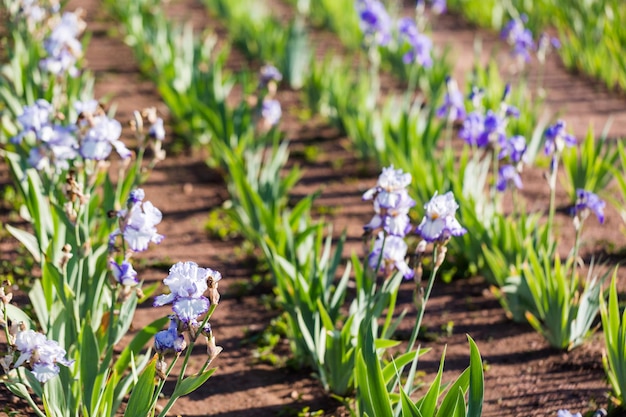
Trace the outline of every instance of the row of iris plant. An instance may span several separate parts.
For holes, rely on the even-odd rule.
[[[551,43],[548,37],[542,35],[533,41],[532,32],[549,31],[557,32],[562,45],[559,51],[560,57],[568,68],[586,73],[602,81],[610,88],[617,88],[623,91],[626,86],[624,51],[626,38],[621,27],[625,12],[620,0],[605,0],[589,2],[583,2],[572,0],[544,0],[532,2],[517,0],[474,2],[463,0],[450,0],[450,8],[459,11],[470,20],[484,26],[503,31],[503,37],[508,37],[513,26],[524,39],[518,44],[517,51],[528,59],[527,51],[540,51]]]
[[[473,148],[487,148],[493,156],[484,159],[483,168],[474,173],[485,179],[489,170],[495,174],[490,197],[497,196],[494,204],[483,207],[481,215],[492,218],[476,218],[476,210],[467,214],[480,222],[475,230],[477,238],[464,243],[463,253],[474,248],[470,253],[485,253],[480,271],[495,280],[501,289],[499,294],[503,303],[517,320],[526,319],[556,347],[569,348],[577,346],[587,337],[601,301],[601,283],[607,275],[597,280],[591,273],[587,280],[581,280],[576,270],[583,221],[589,211],[595,212],[602,223],[604,203],[592,191],[604,190],[616,169],[612,166],[618,156],[617,150],[609,148],[604,137],[595,144],[593,132],[589,132],[580,148],[563,149],[577,142],[564,131],[564,122],[560,121],[546,129],[535,129],[532,143],[528,147],[523,136],[517,135],[509,137],[504,128],[508,121],[520,116],[520,110],[506,103],[510,89],[505,87],[497,112],[483,110],[482,91],[474,85],[468,98],[476,109],[466,115],[463,95],[449,82],[449,90],[439,115],[450,114],[452,120],[464,121],[458,135]],[[522,163],[533,162],[544,137],[545,141],[544,153],[551,158],[548,185],[552,196],[546,226],[538,233],[539,215],[521,211],[505,216],[496,193],[522,187],[520,174]],[[556,255],[553,227],[555,206],[554,195],[559,162],[562,158],[565,164],[568,191],[573,198],[573,224],[576,235],[574,247],[563,269]],[[359,2],[356,8],[363,18],[362,25],[366,36],[386,42],[388,29],[379,25],[389,21],[387,17],[371,16],[384,10],[378,4],[365,11],[362,7],[373,2]],[[375,151],[382,143],[379,132],[370,132],[371,142],[359,147]],[[345,114],[330,101],[321,107],[334,117]],[[354,100],[354,94],[344,101],[355,103],[361,111],[360,117],[368,120],[363,111],[367,106],[365,100]],[[514,34],[517,28],[512,25],[507,29],[512,43],[522,52],[520,41]],[[484,188],[480,186],[469,196],[480,198]],[[385,149],[384,157],[397,158],[398,154]],[[615,393],[620,393],[618,387],[613,383]],[[616,394],[616,403],[622,401]],[[332,72],[321,70],[319,74]],[[372,84],[364,81],[363,86]]]
[[[330,256],[330,239],[323,237],[324,224],[313,222],[309,213],[313,197],[302,201],[288,210],[286,206],[287,195],[298,175],[293,169],[284,177],[279,174],[286,160],[286,145],[272,141],[269,146],[232,147],[232,143],[241,144],[242,140],[224,136],[216,132],[209,145],[225,169],[233,206],[231,213],[246,237],[262,247],[276,278],[277,289],[285,309],[288,313],[295,357],[302,363],[314,367],[326,388],[341,395],[347,395],[354,389],[356,360],[361,349],[357,343],[363,322],[375,328],[370,332],[378,338],[391,332],[393,308],[387,314],[386,324],[379,336],[378,321],[371,318],[383,315],[384,307],[392,300],[395,304],[395,296],[401,275],[385,283],[382,290],[376,291],[375,282],[362,276],[369,268],[359,268],[360,297],[352,303],[352,309],[361,312],[347,323],[341,308],[344,302],[349,274],[345,274],[336,288],[334,280],[341,254],[341,248],[335,249],[335,255]],[[241,103],[262,102],[272,98],[281,73],[271,67],[263,67],[257,94]],[[394,365],[389,364],[384,368],[385,382],[389,382],[392,389],[396,389],[399,375],[392,371]],[[474,348],[472,357],[474,380],[483,380],[474,374],[482,372],[478,352]],[[411,349],[394,366],[403,367],[418,356]],[[427,402],[434,409],[442,386],[436,385]],[[258,144],[268,144],[263,138],[266,132],[257,123],[255,130]],[[454,409],[459,403],[456,389],[445,403]],[[457,384],[464,392],[469,387],[469,370]],[[475,387],[471,408],[478,409],[476,403],[482,389],[480,385]],[[372,335],[370,344],[366,345],[368,352],[375,352]],[[402,404],[398,403],[396,414],[400,412]],[[381,239],[376,247],[381,250]],[[408,393],[414,387],[407,385]],[[371,311],[367,306],[377,306]],[[396,344],[387,342],[387,347]],[[363,400],[363,405],[372,402]],[[328,334],[336,335],[329,339]]]
[[[588,283],[579,280],[573,260],[578,260],[578,247],[580,243],[581,224],[587,209],[601,213],[602,202],[589,190],[598,191],[610,181],[613,170],[611,163],[617,159],[617,152],[608,148],[604,139],[595,145],[591,130],[580,150],[563,150],[560,144],[566,137],[563,122],[559,121],[545,130],[545,155],[552,154],[549,186],[550,194],[554,196],[558,163],[563,153],[569,181],[570,195],[574,196],[574,225],[577,235],[576,242],[564,269],[560,268],[553,235],[554,199],[551,199],[547,226],[541,233],[537,233],[540,216],[522,211],[505,216],[498,197],[492,204],[481,205],[480,210],[467,210],[467,217],[474,223],[476,233],[463,242],[461,254],[474,254],[471,264],[485,275],[494,277],[500,288],[498,292],[503,303],[518,320],[526,319],[556,347],[576,347],[588,334],[592,323],[597,314],[600,282],[591,277]],[[492,197],[512,186],[521,187],[519,172],[523,162],[532,162],[538,153],[544,134],[542,127],[532,128],[532,141],[528,147],[525,138],[518,134],[509,137],[504,128],[521,115],[527,122],[528,116],[506,102],[511,91],[508,86],[500,90],[501,98],[495,100],[494,110],[484,110],[484,92],[474,84],[467,99],[460,99],[454,83],[450,81],[446,104],[452,111],[451,121],[465,120],[464,101],[469,100],[476,109],[468,115],[460,132],[461,138],[474,148],[490,148],[491,157],[481,159],[480,155],[460,171],[479,175],[484,180],[468,191],[466,186],[459,187],[468,198],[468,206],[481,201],[489,171],[493,172],[495,179],[489,193]],[[391,19],[375,15],[384,11],[380,4],[373,2],[357,2],[357,12],[364,18],[361,23],[368,44],[378,41],[387,44],[389,37],[389,28],[381,24]],[[376,84],[364,82],[365,89],[351,88],[371,100],[355,100],[339,87],[337,97],[343,97],[344,102],[355,103],[366,127],[373,125],[364,110],[372,101],[366,86]],[[382,144],[379,124],[376,132],[370,132],[371,143],[363,142],[359,148],[372,152]],[[417,148],[404,147],[402,152],[381,152],[384,158],[398,158],[406,160],[405,155],[409,154],[413,163],[418,156],[408,150]],[[346,115],[329,101],[320,107],[333,116]],[[323,97],[324,88],[308,88],[316,97]],[[317,74],[346,74],[350,71],[321,71]],[[563,305],[572,305],[568,300],[577,300],[581,303],[564,310]],[[329,82],[327,91],[340,84]],[[516,46],[520,41],[511,34],[511,39]],[[520,277],[511,274],[519,273],[523,268],[525,273]],[[319,87],[321,78],[312,77]],[[454,171],[455,165],[449,163],[450,171]],[[444,108],[439,112],[440,116],[448,111]],[[553,280],[554,284],[543,285],[547,281]],[[487,90],[494,91],[492,82]],[[513,33],[515,28],[511,27],[508,32]],[[533,267],[524,266],[529,261]],[[462,112],[458,103],[463,103]],[[545,56],[545,48],[540,55]]]
[[[507,103],[510,92],[509,87],[504,88],[501,103],[486,113],[481,86],[473,85],[467,99],[449,80],[447,93],[438,115],[461,124],[458,135],[475,152],[481,164],[460,167],[468,178],[480,184],[476,188],[460,182],[461,218],[470,232],[458,247],[461,254],[479,254],[485,258],[474,263],[478,270],[500,288],[497,292],[505,306],[516,320],[526,320],[555,347],[572,349],[588,337],[599,307],[605,297],[600,287],[609,274],[597,279],[591,271],[587,280],[578,277],[577,266],[580,262],[578,251],[581,240],[582,225],[589,212],[595,212],[602,224],[604,204],[595,193],[605,189],[615,173],[620,180],[623,170],[613,166],[621,149],[611,148],[604,137],[596,142],[591,129],[579,149],[575,148],[576,139],[566,133],[564,122],[559,121],[546,129],[535,129],[529,146],[521,134],[510,135],[510,120],[520,117],[520,109]],[[544,152],[549,159],[548,185],[551,197],[547,223],[539,223],[540,214],[526,213],[517,189],[522,188],[521,166],[535,160],[543,138],[545,138]],[[573,199],[572,212],[576,239],[563,268],[557,254],[554,230],[555,192],[558,167],[561,161],[565,164],[566,186]],[[622,373],[624,359],[615,343],[622,331],[615,323],[613,328],[605,328],[612,364],[605,362],[617,406],[623,401],[617,375]],[[356,5],[365,31],[389,30],[380,24],[389,20],[380,4],[365,10]],[[408,153],[414,165],[420,156],[410,152],[415,146],[396,153],[393,146],[384,150],[383,157],[402,167]],[[515,211],[510,214],[504,214],[499,193],[511,190]],[[370,149],[380,149],[380,132],[370,131]],[[519,39],[511,34],[517,30],[512,26],[507,29],[515,45],[521,48]],[[488,196],[483,196],[489,172],[493,173]],[[474,108],[472,112],[465,111],[468,99]],[[335,115],[342,112],[336,108],[327,113]],[[441,156],[433,156],[428,160],[441,161]],[[622,364],[614,363],[621,356]],[[361,2],[370,6],[373,2]],[[623,181],[618,182],[623,190]]]
[[[21,290],[29,296],[32,307],[12,305],[11,281],[0,289],[1,322],[6,343],[1,362],[4,373],[0,382],[30,405],[37,416],[115,415],[125,408],[125,415],[154,415],[163,385],[177,360],[167,364],[164,357],[171,352],[178,359],[188,344],[174,392],[159,414],[164,416],[178,398],[197,389],[215,371],[206,369],[219,352],[208,321],[219,300],[217,289],[218,273],[189,262],[175,264],[164,281],[171,293],[155,297],[154,306],[173,303],[173,314],[150,323],[132,337],[131,342],[120,343],[129,332],[136,306],[153,295],[159,284],[144,288],[132,264],[133,254],[147,250],[150,243],[159,243],[164,237],[156,230],[163,216],[139,187],[156,163],[166,157],[161,145],[165,137],[163,121],[153,108],[135,112],[131,126],[135,141],[133,150],[122,141],[123,127],[92,97],[93,77],[82,65],[86,39],[79,40],[86,27],[79,12],[63,11],[57,2],[5,2],[7,35],[3,41],[10,51],[2,67],[0,110],[2,114],[1,150],[19,194],[22,218],[30,225],[27,230],[6,225],[7,229],[31,254],[40,268]],[[209,356],[200,373],[185,375],[192,348],[200,336],[205,336]],[[145,350],[153,336],[155,355]],[[111,156],[114,148],[119,158]]]
[[[227,139],[231,140],[233,139],[233,135],[232,135]],[[495,117],[491,117],[492,121],[494,118]],[[274,111],[274,114],[276,114],[276,111]],[[484,136],[486,137],[490,136],[488,135]],[[264,103],[265,101],[263,100],[262,102]],[[424,202],[427,198],[423,200]],[[463,204],[461,208],[463,209]],[[237,141],[238,143],[240,142],[238,141]],[[511,169],[507,170],[510,171],[510,170]],[[389,142],[392,143],[394,142]],[[502,89],[501,91],[503,91]],[[556,172],[555,170],[554,172]],[[451,160],[452,162],[452,159]]]

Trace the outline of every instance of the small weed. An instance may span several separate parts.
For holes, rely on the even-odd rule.
[[[310,417],[323,416],[324,414],[324,410],[322,410],[310,411],[310,407],[306,406],[302,410],[298,412],[297,416],[300,417]]]
[[[309,145],[304,148],[304,153],[303,151],[305,161],[310,163],[314,163],[318,161],[320,157],[321,153],[319,146],[313,145]]]
[[[337,214],[340,209],[338,208],[340,207],[330,206],[316,206],[315,209],[317,213],[318,214],[322,216],[329,215],[327,216],[332,216]]]
[[[0,208],[12,211],[18,213],[21,205],[23,204],[23,200],[19,194],[18,194],[13,186],[5,184],[2,188],[0,195]]]
[[[315,417],[324,415],[324,410],[310,411],[310,406],[303,407],[302,409],[298,409],[290,406],[284,406],[277,414],[277,416],[284,417]]]
[[[332,168],[337,170],[344,166],[345,162],[344,158],[336,158],[331,161]]]
[[[441,327],[443,334],[443,335],[448,337],[452,336],[454,327],[454,322],[452,321],[448,321],[447,323],[442,325]]]
[[[205,224],[205,229],[211,237],[219,239],[223,241],[240,236],[240,231],[237,224],[232,219],[228,213],[228,209],[220,207],[212,210],[209,214],[208,218]]]
[[[275,351],[283,339],[287,336],[288,325],[286,315],[282,314],[271,321],[269,325],[261,332],[255,334],[247,335],[241,343],[255,343],[257,346],[253,355],[255,359],[263,363],[267,363],[273,366],[284,366],[287,362],[286,356],[278,354]]]

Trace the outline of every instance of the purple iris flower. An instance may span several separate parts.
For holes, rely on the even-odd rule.
[[[522,58],[526,61],[530,61],[530,51],[534,50],[535,47],[532,34],[529,29],[525,28],[524,24],[527,19],[525,15],[520,19],[513,19],[506,24],[501,33],[502,38],[506,40],[513,48],[512,52],[514,56],[518,56]]]
[[[145,195],[142,189],[138,189],[130,193],[128,204],[130,208],[119,211],[117,215],[120,219],[120,228],[111,233],[109,237],[109,246],[113,247],[117,236],[122,235],[124,239],[128,244],[131,250],[137,252],[146,251],[150,242],[157,244],[162,241],[163,236],[157,233],[156,225],[160,223],[162,219],[162,213],[150,201],[142,202]]]
[[[90,99],[85,101],[76,101],[74,104],[74,108],[78,114],[96,114],[100,107],[100,103],[94,99]]]
[[[71,366],[74,362],[66,359],[66,351],[55,341],[47,339],[43,334],[30,330],[25,330],[16,334],[15,345],[20,354],[13,367],[17,367],[28,361],[31,365],[32,371],[34,375],[39,382],[44,383],[58,374],[60,370],[56,364],[58,363],[67,366]]]
[[[404,237],[411,229],[410,218],[408,214],[410,208],[415,207],[415,201],[409,196],[407,191],[404,189],[395,193],[393,198],[385,198],[383,194],[379,194],[374,201],[374,207],[376,214],[368,224],[363,227],[367,231],[371,231],[382,227],[384,231],[388,234]],[[380,204],[386,204],[391,200],[395,205],[386,207]]]
[[[126,219],[125,226],[122,231],[124,239],[128,242],[129,246],[133,251],[137,252],[146,251],[150,242],[157,244],[162,241],[163,236],[157,233],[156,225],[160,223],[162,219],[162,212],[154,206],[150,201],[140,203],[135,204],[130,210]]]
[[[469,98],[475,108],[477,108],[481,107],[481,103],[485,94],[484,89],[476,86],[473,86],[468,98]]]
[[[537,44],[537,55],[540,62],[544,62],[547,54],[552,49],[560,49],[561,45],[560,41],[557,38],[551,37],[545,32],[540,35]]]
[[[462,120],[466,117],[466,113],[463,94],[459,91],[458,87],[454,79],[447,77],[446,83],[447,91],[444,97],[444,103],[436,112],[437,117],[443,117],[447,115],[450,121]]]
[[[463,123],[463,125],[459,131],[459,137],[471,146],[483,147],[488,144],[488,136],[484,135],[485,128],[484,123],[484,117],[479,111],[475,111],[468,114]]]
[[[148,135],[152,138],[159,141],[163,141],[165,138],[165,132],[163,120],[162,118],[158,117],[150,126],[149,128]]]
[[[170,288],[170,293],[166,295],[160,295],[155,298],[154,306],[162,306],[166,304],[172,303],[174,312],[180,321],[188,325],[197,325],[197,318],[209,310],[210,303],[209,299],[203,295],[208,288],[207,279],[215,275],[215,271],[207,268],[201,268],[194,262],[179,262],[171,267],[169,275],[162,281]]]
[[[137,278],[137,273],[134,269],[131,263],[125,260],[120,264],[114,261],[110,261],[109,264],[113,275],[116,281],[120,284],[126,287],[130,287],[135,286],[139,284],[139,280]]]
[[[408,215],[409,210],[415,205],[415,201],[410,197],[406,188],[411,183],[411,175],[399,169],[397,170],[391,166],[383,169],[376,186],[364,193],[363,200],[367,200],[374,199],[374,209],[376,214],[368,224],[364,226],[365,231],[370,232],[381,227],[387,234],[403,237],[409,232],[411,228],[410,219]]]
[[[277,125],[281,118],[282,114],[281,106],[279,101],[274,99],[267,99],[267,98],[263,100],[261,110],[261,116],[264,121],[264,124],[269,127]]]
[[[142,202],[144,200],[145,196],[145,192],[142,188],[138,188],[133,190],[129,193],[129,195],[128,202],[131,207],[136,203]]]
[[[497,181],[496,184],[496,189],[501,192],[504,192],[509,184],[513,185],[520,190],[523,186],[518,170],[512,165],[504,165],[499,168]]]
[[[78,144],[75,135],[75,131],[73,127],[56,126],[44,126],[40,133],[41,141],[38,147],[31,148],[28,160],[31,166],[38,170],[43,169],[48,166],[54,166],[58,171],[69,167],[69,161],[77,157]]]
[[[130,158],[131,152],[120,139],[122,128],[120,123],[116,119],[111,119],[104,115],[93,117],[92,124],[83,137],[80,147],[80,153],[85,159],[100,160],[106,159],[110,154],[114,147],[122,159]]]
[[[394,270],[398,270],[402,274],[405,279],[409,279],[413,277],[414,273],[406,262],[407,245],[402,237],[390,235],[385,236],[384,233],[380,232],[374,244],[373,250],[368,257],[368,264],[373,269],[380,268],[386,275],[390,275]]]
[[[183,335],[179,333],[177,328],[178,323],[175,317],[170,317],[170,324],[167,330],[159,331],[155,336],[155,341],[154,343],[156,352],[162,355],[169,353],[179,353],[183,351],[186,346],[185,340]]]
[[[53,114],[54,110],[51,104],[44,99],[38,99],[33,106],[24,106],[22,114],[17,117],[18,122],[22,125],[23,129],[20,133],[10,140],[14,143],[20,143],[25,135],[32,131],[39,140],[42,129],[46,126],[49,126],[51,117]]]
[[[600,223],[604,223],[604,214],[605,202],[598,197],[595,193],[581,189],[576,189],[577,201],[574,208],[576,213],[585,213],[591,211],[596,215]]]
[[[491,110],[488,110],[485,116],[484,121],[484,129],[479,140],[479,143],[484,144],[495,143],[499,143],[506,139],[505,130],[505,120],[496,113]]]
[[[400,197],[396,194],[405,189],[411,183],[412,178],[410,173],[405,173],[400,169],[395,169],[392,164],[391,166],[384,168],[378,179],[376,186],[366,191],[363,195],[363,200],[370,200],[375,197],[380,199],[381,206],[386,208],[396,206],[397,202],[394,200]]]
[[[506,118],[507,117],[519,118],[520,114],[520,110],[517,107],[504,103],[502,104],[505,108],[504,112]]]
[[[426,241],[430,243],[435,242],[444,242],[452,236],[460,236],[466,233],[466,229],[462,227],[455,217],[456,211],[459,207],[455,200],[452,192],[448,192],[443,195],[435,195],[424,207],[425,211],[425,215],[420,225],[416,228],[416,232]]]
[[[509,138],[505,138],[500,143],[501,150],[497,158],[502,159],[509,157],[510,162],[517,163],[521,161],[524,154],[526,152],[527,146],[525,137],[520,135],[516,135]]]
[[[385,46],[390,42],[391,38],[392,22],[383,4],[377,0],[358,0],[355,4],[356,9],[359,16],[359,25],[365,37],[370,38],[373,45],[378,45]]]
[[[46,9],[40,5],[38,0],[23,0],[19,2],[20,4],[20,8],[19,13],[24,16],[24,17],[28,23],[29,29],[33,29],[35,24],[43,21],[47,14]]]
[[[400,40],[409,44],[410,49],[403,57],[403,62],[407,64],[415,62],[422,66],[427,68],[431,67],[433,62],[431,57],[432,43],[431,39],[427,36],[421,33],[420,33],[414,20],[410,18],[406,17],[399,20],[398,27]]]
[[[75,65],[79,57],[82,56],[82,45],[77,38],[84,28],[84,22],[79,18],[77,14],[67,12],[63,14],[60,22],[53,29],[50,35],[44,42],[44,47],[49,56],[40,62],[41,68],[56,75],[60,75],[66,73],[73,77],[78,74],[78,70]]]
[[[263,66],[260,70],[260,77],[259,82],[262,87],[266,86],[269,82],[273,81],[277,83],[281,81],[283,77],[279,70],[275,66],[267,64]]]
[[[432,0],[432,9],[433,13],[438,14],[442,14],[446,12],[447,10],[447,4],[446,0]]]
[[[553,125],[548,127],[544,133],[546,140],[544,150],[545,155],[551,155],[557,152],[561,152],[565,146],[571,147],[576,145],[577,142],[575,137],[565,131],[565,121],[559,120]]]

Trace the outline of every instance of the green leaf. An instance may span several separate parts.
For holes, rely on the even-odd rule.
[[[124,416],[135,417],[147,416],[152,406],[152,399],[155,388],[155,377],[156,371],[157,355],[155,355],[148,364],[141,374],[133,390],[132,390]]]
[[[420,411],[417,406],[413,403],[407,394],[405,393],[404,389],[400,388],[401,401],[402,407],[402,417],[423,417]]]
[[[456,393],[459,389],[466,390],[469,384],[470,376],[470,370],[468,367],[457,379],[454,383],[450,386],[446,395],[443,399],[441,403],[440,407],[437,413],[437,417],[446,417],[454,415],[455,410],[457,402],[457,398]]]
[[[27,314],[17,307],[11,304],[4,305],[7,310],[7,314],[9,319],[14,323],[18,323],[23,322],[27,328],[32,329],[33,327],[33,323],[30,318]]]
[[[404,366],[430,350],[431,349],[420,349],[419,351],[415,351],[407,352],[394,359],[383,368],[383,378],[386,384],[390,382],[393,377],[400,373]]]
[[[374,348],[374,340],[371,322],[366,321],[361,324],[359,346],[357,351],[355,375],[358,403],[361,407],[360,412],[367,413],[372,416],[381,417],[390,417],[394,415],[391,406],[391,402],[383,376],[378,357]]]
[[[386,339],[377,339],[374,341],[374,345],[375,349],[386,349],[391,348],[397,346],[402,342],[393,340]]]
[[[182,380],[176,387],[171,397],[181,397],[187,395],[196,390],[206,382],[218,368],[212,368],[199,375],[190,376]]]
[[[431,383],[427,392],[424,396],[418,403],[419,408],[421,413],[424,417],[428,417],[435,416],[435,412],[437,407],[437,402],[440,394],[441,388],[441,383],[444,365],[445,356],[446,348],[444,348],[440,361],[438,372],[435,378],[432,383]]]
[[[363,356],[362,351],[358,351],[357,354],[355,374],[356,372],[357,396],[362,407],[361,412],[378,417],[391,417],[393,414],[390,403],[390,399],[386,387],[382,378],[382,374],[377,358],[374,362],[367,363]]]
[[[94,401],[92,397],[96,393],[94,389],[95,384],[99,371],[99,366],[93,361],[99,361],[100,355],[97,340],[88,320],[86,320],[83,325],[80,337],[79,358],[81,384],[84,398],[84,405],[90,408],[90,414],[93,414]]]
[[[68,409],[68,404],[66,404],[64,389],[65,388],[61,381],[61,377],[53,377],[44,384],[43,385],[43,395],[44,409],[46,410],[46,414],[50,417],[68,417],[71,410]]]
[[[40,263],[41,259],[41,253],[39,245],[35,236],[32,234],[23,230],[14,227],[6,223],[5,227],[19,242],[23,244],[26,249],[31,253],[35,262]]]
[[[470,346],[470,377],[468,403],[467,417],[480,417],[482,413],[482,409],[484,396],[484,380],[483,365],[481,356],[477,346],[473,339],[469,335],[467,336]]]
[[[460,388],[455,392],[457,393],[455,410],[453,414],[453,417],[465,417],[466,413],[466,406],[464,396],[464,391]]]

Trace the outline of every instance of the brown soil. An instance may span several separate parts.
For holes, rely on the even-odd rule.
[[[220,368],[202,388],[177,403],[170,415],[195,416],[266,416],[295,415],[305,407],[324,411],[324,416],[342,416],[348,413],[325,393],[308,370],[296,370],[264,364],[254,359],[255,344],[245,342],[264,329],[278,312],[268,310],[260,300],[268,288],[242,292],[243,284],[249,281],[255,265],[255,260],[242,254],[240,241],[223,241],[210,237],[204,228],[210,211],[219,207],[228,197],[221,175],[207,167],[204,154],[183,154],[169,157],[157,167],[144,188],[147,196],[164,214],[158,230],[166,236],[163,242],[145,253],[142,277],[147,281],[162,280],[167,270],[148,267],[188,260],[220,271],[225,278],[220,285],[223,298],[211,322],[218,342],[224,349],[214,363]],[[442,351],[447,344],[445,378],[450,379],[468,365],[467,333],[476,340],[486,365],[484,416],[554,416],[560,408],[583,412],[607,404],[608,389],[601,363],[602,339],[598,333],[590,343],[569,353],[552,350],[528,325],[511,323],[480,277],[435,285],[424,323],[431,338],[421,341],[422,346],[433,349],[419,362],[424,381],[429,382],[436,371]],[[298,160],[305,169],[304,177],[294,192],[294,198],[322,190],[317,207],[330,207],[336,232],[346,229],[349,243],[345,255],[355,251],[361,255],[360,239],[362,226],[372,215],[370,206],[361,202],[361,193],[375,183],[378,168],[363,166],[346,147],[347,139],[319,119],[303,122],[297,117],[298,93],[284,90],[280,96],[284,111],[283,127],[295,151],[309,145],[317,146],[321,152],[313,164]],[[96,0],[73,0],[68,7],[69,11],[79,6],[86,10],[90,28],[94,33],[87,52],[88,67],[97,75],[96,98],[111,96],[111,103],[117,105],[118,120],[129,120],[133,110],[155,105],[166,116],[167,111],[152,84],[139,74],[131,52],[111,30],[117,24],[105,18]],[[599,131],[610,115],[615,117],[611,137],[626,137],[626,100],[607,92],[601,85],[568,74],[556,58],[549,60],[545,81],[550,111],[561,111],[576,135],[581,138],[591,122]],[[484,52],[500,44],[496,35],[474,28],[455,15],[445,15],[435,22],[433,36],[436,46],[452,45],[459,78],[472,62],[472,45],[476,36],[482,38]],[[609,207],[605,226],[598,226],[595,220],[588,221],[586,255],[607,249],[607,241],[621,249],[625,243],[620,216]],[[548,198],[542,171],[529,169],[524,175],[526,196],[531,210],[546,209]],[[224,32],[217,21],[206,16],[203,8],[190,0],[169,5],[179,18],[194,17],[194,24],[215,29],[223,38]],[[411,330],[416,314],[411,302],[412,285],[407,283],[402,286],[399,298],[400,308],[407,307],[410,311],[400,331],[401,336]],[[137,311],[133,327],[140,328],[158,315],[167,314],[166,307],[156,313],[150,305],[143,305]],[[569,250],[572,237],[566,216],[560,215],[564,251]],[[0,403],[14,401],[4,387],[0,386]],[[198,366],[204,361],[205,353],[201,349],[193,354]],[[14,242],[1,241],[3,254],[11,252]],[[28,414],[17,402],[18,415]],[[453,323],[451,333],[442,329]]]

